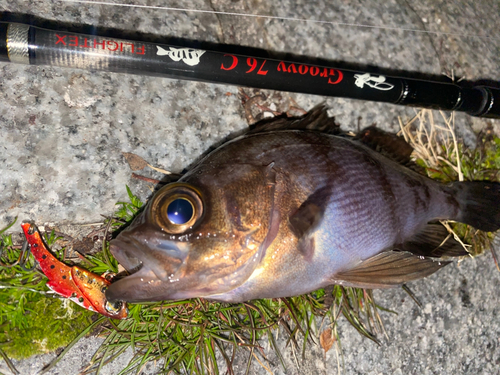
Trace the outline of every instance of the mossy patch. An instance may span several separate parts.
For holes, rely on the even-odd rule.
[[[33,355],[51,352],[59,348],[64,347],[77,337],[77,335],[91,323],[90,317],[92,313],[82,309],[77,305],[69,301],[63,301],[57,298],[49,298],[45,297],[35,298],[32,296],[25,296],[27,302],[23,305],[26,322],[22,327],[14,327],[8,323],[3,325],[0,334],[0,340],[2,347],[6,354],[12,358],[19,359],[26,358]]]
[[[32,355],[50,352],[65,346],[77,337],[80,332],[91,323],[90,319],[92,313],[69,301],[57,298],[47,290],[45,276],[34,270],[25,270],[18,264],[21,249],[13,245],[11,235],[1,235],[0,240],[1,256],[0,271],[0,348],[11,358],[22,359]],[[34,262],[30,254],[25,263],[28,266]],[[46,238],[51,242],[55,240],[54,236]]]

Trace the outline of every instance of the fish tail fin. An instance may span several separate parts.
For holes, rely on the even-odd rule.
[[[460,211],[459,216],[456,220],[472,226],[483,231],[492,232],[500,229],[500,183],[487,181],[475,181],[471,182],[454,182],[451,187],[455,190],[456,196],[460,206]]]

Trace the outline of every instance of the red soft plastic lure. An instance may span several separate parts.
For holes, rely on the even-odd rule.
[[[120,301],[113,303],[109,302],[105,296],[105,291],[111,282],[101,276],[97,275],[77,266],[69,266],[59,261],[46,247],[37,229],[34,224],[26,223],[22,223],[22,227],[32,253],[39,264],[42,271],[48,278],[47,286],[56,293],[71,300],[84,308],[112,318],[121,319],[127,318],[128,310],[125,302]]]

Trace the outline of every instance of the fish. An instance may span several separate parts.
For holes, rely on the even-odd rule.
[[[256,299],[296,296],[335,284],[369,289],[393,287],[428,276],[449,264],[452,258],[468,254],[439,221],[454,220],[484,231],[497,231],[500,227],[500,183],[487,181],[440,183],[420,174],[411,161],[412,148],[403,139],[371,126],[355,136],[343,134],[324,106],[318,106],[299,119],[282,118],[260,124],[211,151],[176,181],[161,187],[148,202],[143,210],[110,244],[110,251],[129,273],[108,287],[106,294],[107,299],[136,302],[185,299],[199,297],[211,300],[234,303]]]
[[[125,319],[128,314],[127,304],[119,300],[111,302],[106,299],[104,292],[110,286],[110,281],[103,277],[88,271],[78,266],[69,266],[59,260],[48,250],[43,241],[38,230],[34,224],[27,222],[21,225],[32,254],[38,263],[42,271],[49,280],[46,285],[54,292],[63,297],[67,298],[84,308],[91,311],[96,312],[108,317],[118,319]]]

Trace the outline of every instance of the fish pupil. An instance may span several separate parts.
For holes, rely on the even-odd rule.
[[[182,198],[178,198],[170,202],[167,209],[167,216],[170,222],[174,224],[181,225],[187,223],[193,217],[194,209],[192,203],[186,199]]]

